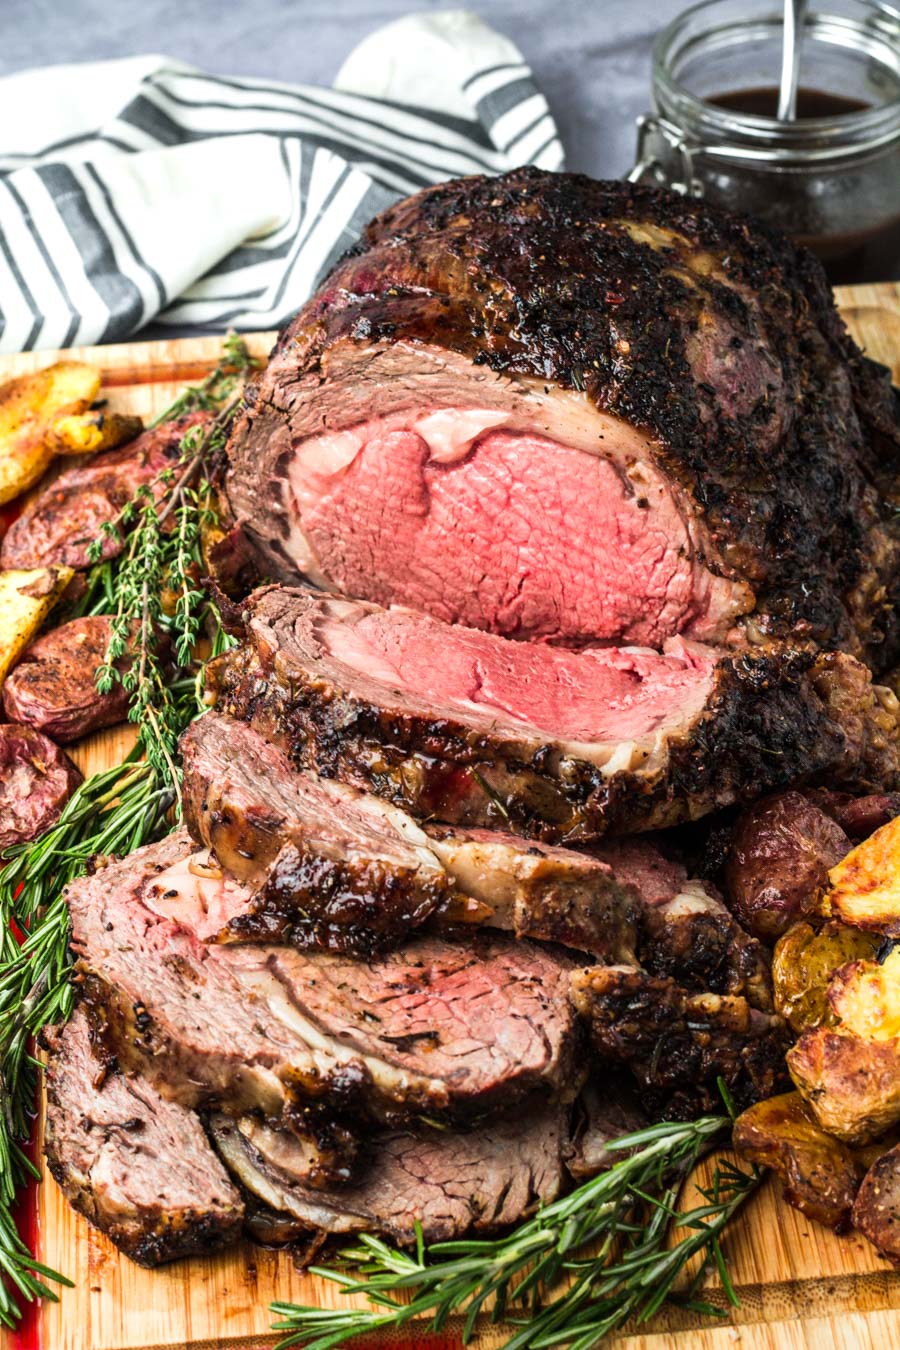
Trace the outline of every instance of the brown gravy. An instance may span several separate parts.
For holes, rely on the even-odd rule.
[[[802,217],[796,221],[795,236],[819,257],[832,284],[900,279],[900,216],[871,228],[862,228],[854,232],[824,234],[813,229],[804,230]],[[707,96],[706,101],[714,106],[746,115],[776,118],[779,89],[775,85],[732,90]],[[801,87],[798,91],[797,120],[838,116],[863,111],[873,106],[867,102],[818,89]],[[761,199],[757,211],[766,217],[766,201]],[[774,184],[773,191],[781,190]]]
[[[706,101],[716,106],[748,115],[776,118],[779,93],[777,85],[733,90],[708,96]],[[866,110],[873,105],[860,100],[811,88],[800,87],[797,94],[797,119],[801,120],[842,115]]]

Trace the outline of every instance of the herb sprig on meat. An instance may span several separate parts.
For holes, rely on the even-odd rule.
[[[311,1272],[341,1285],[348,1294],[364,1297],[368,1307],[337,1309],[274,1303],[275,1330],[286,1333],[277,1350],[299,1345],[309,1350],[329,1350],[356,1337],[394,1330],[414,1320],[437,1333],[453,1315],[464,1317],[463,1343],[474,1334],[479,1313],[513,1328],[505,1350],[536,1350],[564,1344],[575,1350],[587,1350],[628,1320],[644,1323],[677,1291],[682,1306],[713,1316],[724,1311],[697,1296],[701,1280],[712,1264],[717,1268],[728,1302],[737,1304],[722,1252],[721,1237],[728,1222],[761,1181],[760,1170],[744,1171],[722,1160],[700,1194],[702,1202],[683,1212],[677,1209],[680,1189],[703,1154],[731,1130],[730,1116],[712,1116],[682,1124],[662,1123],[626,1136],[607,1146],[625,1155],[608,1170],[543,1209],[506,1236],[491,1240],[465,1240],[437,1243],[410,1254],[367,1234],[339,1256],[353,1271],[313,1267]]]
[[[38,1066],[29,1047],[43,1026],[69,1018],[73,1002],[64,886],[99,856],[127,853],[168,831],[171,813],[180,815],[180,773],[175,752],[180,733],[203,709],[200,690],[203,663],[196,659],[197,641],[205,635],[211,657],[228,644],[216,607],[201,586],[200,534],[212,519],[210,476],[222,451],[244,378],[255,363],[242,339],[229,335],[215,368],[202,383],[186,390],[152,425],[203,410],[212,418],[189,429],[181,441],[178,461],[161,475],[162,502],[156,503],[152,487],[145,485],[106,530],[123,546],[118,556],[100,562],[102,538],[96,542],[86,588],[76,614],[113,614],[112,642],[97,682],[101,691],[120,678],[129,694],[129,718],[137,727],[137,743],[122,764],[91,776],[76,789],[55,825],[35,841],[8,849],[0,880],[0,1324],[13,1327],[21,1316],[21,1298],[56,1297],[50,1285],[69,1281],[34,1260],[18,1233],[14,1211],[17,1194],[36,1172],[23,1147],[31,1134]],[[163,606],[163,594],[174,597],[171,605]],[[114,667],[124,655],[124,674]]]

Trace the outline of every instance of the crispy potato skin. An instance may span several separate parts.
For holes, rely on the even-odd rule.
[[[880,1255],[900,1269],[900,1145],[896,1145],[876,1160],[867,1173],[860,1187],[852,1211],[853,1224],[876,1248]]]
[[[900,1044],[900,949],[894,949],[881,964],[871,960],[857,960],[837,971],[828,989],[828,1002],[835,1016],[843,1028],[864,1039]]]
[[[842,1028],[818,1027],[805,1032],[787,1055],[788,1069],[795,1084],[809,1104],[821,1128],[847,1143],[862,1144],[876,1139],[900,1121],[900,1049],[895,1042],[868,1040]]]
[[[809,1108],[797,1092],[780,1095],[758,1103],[739,1116],[734,1125],[733,1142],[737,1151],[750,1161],[773,1169],[782,1181],[785,1200],[811,1218],[840,1233],[849,1227],[852,1207],[864,1170],[845,1145],[827,1134],[818,1126]]]
[[[0,683],[31,642],[47,615],[74,575],[72,568],[61,566],[0,571]]]
[[[830,887],[824,900],[830,911],[848,923],[889,936],[900,936],[900,817],[895,817],[856,847],[829,872]]]
[[[36,483],[47,469],[55,453],[48,441],[51,422],[64,413],[79,415],[86,411],[99,393],[101,379],[100,370],[80,362],[64,361],[49,366],[38,372],[13,379],[0,386],[0,503],[10,501]]]
[[[801,922],[793,925],[777,942],[774,953],[772,968],[776,1010],[798,1035],[806,1030],[823,1024],[832,1025],[836,1019],[828,998],[829,985],[835,972],[849,963],[874,956],[879,944],[877,937],[841,923],[829,922],[817,932],[809,923]]]

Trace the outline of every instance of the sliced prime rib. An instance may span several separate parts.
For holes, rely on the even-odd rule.
[[[589,853],[527,840],[508,832],[416,822],[403,811],[373,796],[292,767],[286,755],[247,724],[213,712],[196,721],[182,739],[185,819],[195,839],[215,851],[216,859],[253,892],[251,901],[225,922],[221,905],[212,904],[191,926],[200,937],[279,942],[363,953],[404,940],[423,919],[457,927],[482,924],[587,952],[607,962],[640,960],[651,972],[672,974],[691,986],[727,993],[745,993],[757,1007],[771,1007],[768,961],[760,944],[745,934],[709,885],[689,878],[684,866],[665,857],[650,838],[608,842]]]
[[[652,975],[674,978],[681,987],[691,991],[744,996],[751,1007],[771,1013],[773,1004],[770,956],[759,940],[744,930],[710,883],[689,876],[684,864],[666,856],[651,838],[605,840],[596,850],[612,869],[621,884],[641,898],[636,949],[639,964]]]
[[[296,1143],[293,1136],[249,1118],[212,1117],[212,1135],[226,1164],[244,1187],[274,1211],[286,1211],[307,1228],[333,1234],[362,1231],[383,1233],[402,1245],[414,1244],[419,1224],[425,1242],[447,1241],[470,1232],[485,1232],[518,1222],[543,1203],[555,1200],[564,1178],[561,1158],[566,1112],[546,1104],[521,1115],[481,1125],[466,1132],[421,1127],[415,1132],[394,1130],[373,1138],[369,1168],[358,1182],[326,1193],[305,1188],[295,1166]]]
[[[247,724],[213,712],[193,723],[182,739],[185,820],[195,839],[213,850],[217,860],[252,891],[252,898],[221,927],[224,913],[215,904],[193,927],[200,937],[244,941],[266,941],[365,954],[403,940],[429,917],[436,916],[446,924],[484,925],[567,945],[607,960],[633,960],[639,899],[630,883],[622,886],[609,863],[586,854],[531,842],[507,833],[417,824],[406,812],[373,795],[293,768],[286,755]]]
[[[66,1027],[43,1031],[49,1053],[46,1072],[47,1098],[44,1145],[49,1168],[70,1202],[137,1264],[151,1266],[182,1257],[215,1251],[238,1240],[245,1208],[194,1113],[160,1095],[147,1082],[105,1069],[93,1056],[87,1017],[78,1009]]]
[[[674,1094],[690,1103],[689,1110],[708,1109],[718,1101],[717,1080],[722,1077],[741,1107],[771,1095],[787,1082],[784,1056],[791,1037],[781,1018],[755,1009],[742,997],[692,993],[678,986],[674,980],[627,967],[596,966],[572,973],[572,996],[576,1008],[586,1024],[595,1053],[603,1065],[626,1065],[642,1089],[642,1103],[651,1109]]]
[[[629,1156],[630,1150],[610,1148],[611,1143],[648,1126],[650,1121],[640,1101],[640,1094],[635,1082],[627,1077],[625,1072],[607,1068],[602,1077],[602,1084],[595,1079],[589,1080],[575,1106],[570,1134],[562,1151],[567,1171],[578,1182],[607,1170],[621,1160]]]
[[[206,944],[177,919],[203,902],[198,893],[210,886],[220,892],[237,884],[192,873],[187,832],[178,832],[69,885],[66,894],[72,922],[72,942],[85,982],[86,998],[106,1044],[126,1070],[142,1070],[159,1089],[190,1106],[217,1104],[230,1113],[256,1109],[275,1116],[287,1107],[292,1127],[303,1132],[310,1105],[389,1119],[423,1113],[433,1117],[481,1118],[531,1092],[572,1095],[580,1085],[573,1064],[575,1029],[567,991],[572,962],[558,951],[499,935],[477,935],[464,943],[419,936],[398,951],[367,961],[282,947]]]
[[[282,752],[246,725],[211,712],[194,723],[182,738],[185,820],[195,839],[209,847],[229,873],[252,889],[252,898],[216,932],[221,916],[215,909],[199,936],[278,943],[366,954],[397,942],[423,923],[448,897],[451,884],[422,831],[405,812],[369,794],[308,773],[296,773]]]
[[[775,648],[729,656],[675,637],[662,656],[647,649],[591,648],[576,652],[537,643],[516,642],[398,608],[389,610],[301,588],[270,587],[254,592],[245,605],[245,641],[210,664],[209,679],[221,711],[247,720],[301,766],[373,791],[419,816],[454,824],[510,830],[550,842],[583,843],[604,834],[670,824],[827,768],[835,775],[897,777],[899,740],[896,703],[871,684],[867,668],[843,652],[815,658],[809,651]]]
[[[810,256],[758,224],[660,190],[526,168],[503,176],[442,183],[390,208],[376,219],[283,334],[230,439],[227,493],[238,522],[250,533],[270,577],[299,578],[384,605],[398,603],[505,636],[661,646],[677,633],[702,642],[744,642],[774,636],[855,650],[879,670],[887,668],[898,646],[898,529],[891,487],[898,465],[898,418],[887,372],[863,358],[838,318],[823,272]]]

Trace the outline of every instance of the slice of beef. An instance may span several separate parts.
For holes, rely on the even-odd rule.
[[[82,780],[82,775],[65,753],[45,735],[26,726],[3,723],[0,727],[0,849],[32,840],[56,823],[69,797]]]
[[[632,1149],[614,1149],[609,1147],[612,1142],[645,1128],[650,1122],[640,1102],[639,1092],[633,1080],[607,1068],[600,1081],[589,1080],[575,1106],[569,1139],[562,1149],[567,1172],[578,1182],[605,1171],[630,1155]]]
[[[200,937],[247,941],[266,941],[366,954],[407,938],[411,930],[437,912],[443,923],[481,924],[577,948],[607,960],[633,960],[638,897],[620,884],[610,864],[586,854],[531,842],[506,833],[417,824],[409,815],[379,798],[293,768],[286,756],[247,724],[212,712],[195,722],[182,739],[185,819],[196,840],[213,849],[218,860],[253,891],[251,901],[217,930],[224,916],[215,905],[192,926]]]
[[[592,854],[532,841],[503,831],[445,826],[429,822],[425,827],[426,838],[463,899],[461,905],[445,904],[437,921],[479,923],[592,954],[602,961],[634,961],[642,898],[627,878],[622,879],[608,861]]]
[[[892,496],[900,445],[887,372],[865,360],[844,331],[822,270],[806,253],[758,224],[657,189],[524,168],[503,176],[443,183],[386,210],[284,332],[231,437],[227,489],[236,516],[253,538],[269,576],[313,581],[384,605],[399,603],[508,636],[660,645],[675,633],[714,642],[777,637],[851,647],[884,670],[898,647],[899,533]]]
[[[87,616],[70,621],[42,636],[27,649],[3,686],[3,709],[12,721],[30,726],[63,744],[123,720],[127,716],[129,697],[121,683],[116,683],[108,693],[99,693],[96,684],[96,672],[105,661],[109,642],[111,620],[104,616]]]
[[[243,723],[211,713],[194,722],[182,739],[185,820],[195,839],[211,848],[229,873],[252,889],[252,898],[216,932],[215,918],[201,929],[200,936],[239,941],[260,941],[367,955],[397,942],[426,920],[447,897],[451,885],[421,829],[402,811],[370,795],[314,775],[296,773],[283,753]]]
[[[762,799],[741,815],[735,824],[724,875],[726,893],[733,912],[746,928],[766,942],[774,942],[791,924],[806,917],[812,911],[827,880],[829,870],[851,851],[851,842],[838,823],[799,791],[792,790]]]
[[[609,842],[591,854],[526,840],[507,832],[417,823],[404,812],[374,797],[293,768],[285,755],[247,724],[211,712],[193,724],[183,739],[185,818],[195,838],[215,851],[218,861],[254,891],[251,902],[226,921],[220,904],[201,910],[190,926],[202,938],[280,942],[365,953],[404,939],[415,925],[432,915],[443,925],[484,925],[591,953],[606,962],[633,962],[639,945],[641,963],[654,972],[672,974],[692,987],[747,995],[756,1006],[771,1008],[768,961],[760,944],[743,932],[709,884],[689,879],[685,867],[666,858],[650,839]],[[408,880],[426,875],[412,890],[419,903],[410,904]],[[184,923],[183,899],[174,901]]]
[[[577,652],[499,638],[398,609],[388,610],[301,589],[272,587],[254,593],[246,603],[246,640],[211,664],[209,675],[221,711],[247,719],[302,767],[370,789],[419,816],[467,826],[496,827],[553,842],[586,842],[604,833],[669,824],[830,766],[848,776],[879,759],[878,772],[897,774],[898,724],[859,663],[843,653],[814,660],[809,652],[779,650],[721,658],[709,648],[673,639],[663,657],[646,650],[601,648]]]
[[[768,1012],[774,1010],[769,954],[759,941],[748,934],[734,918],[711,883],[690,877],[683,864],[666,856],[652,839],[642,837],[606,841],[596,849],[612,868],[621,885],[640,898],[637,952],[639,963],[653,975],[670,976],[687,990],[744,996],[752,1007]]]
[[[253,1120],[214,1116],[211,1123],[213,1137],[228,1167],[247,1189],[275,1211],[286,1211],[309,1228],[329,1233],[378,1232],[405,1246],[416,1242],[417,1223],[426,1242],[448,1241],[470,1232],[488,1232],[519,1221],[558,1195],[563,1175],[561,1159],[565,1114],[557,1107],[543,1105],[511,1119],[502,1119],[465,1132],[428,1129],[388,1132],[372,1139],[370,1167],[358,1183],[325,1194],[306,1189],[296,1171],[294,1137]]]
[[[79,1010],[68,1025],[43,1032],[50,1051],[46,1071],[47,1101],[44,1145],[49,1168],[71,1204],[135,1262],[148,1268],[177,1258],[217,1251],[240,1237],[244,1207],[194,1113],[159,1095],[146,1081],[106,1070],[92,1054],[87,1017]]]
[[[178,460],[180,440],[191,426],[207,421],[210,414],[197,412],[145,431],[136,440],[65,470],[31,500],[17,520],[11,525],[0,546],[0,565],[5,568],[31,568],[56,563],[80,569],[89,567],[88,547],[101,536],[102,526],[114,523],[140,486],[149,485],[157,501],[164,491],[158,476]],[[121,543],[111,532],[103,536],[102,558],[115,557],[121,550]]]
[[[236,884],[190,873],[187,833],[181,831],[71,884],[66,891],[72,922],[72,941],[86,985],[86,995],[107,1045],[127,1070],[141,1069],[165,1092],[190,1106],[219,1102],[226,1111],[262,1110],[275,1116],[287,1106],[295,1119],[311,1104],[378,1117],[415,1115],[461,1118],[486,1115],[531,1092],[575,1094],[580,1083],[573,1067],[575,1026],[567,994],[572,963],[557,951],[498,935],[479,935],[464,943],[419,937],[398,951],[367,961],[278,947],[204,944],[177,920],[177,903],[164,915],[154,910],[179,890],[189,911],[204,883],[221,893]]]
[[[659,1095],[675,1092],[716,1097],[715,1084],[721,1076],[741,1107],[771,1095],[787,1082],[784,1055],[791,1038],[781,1018],[754,1010],[743,997],[688,993],[669,978],[653,976],[643,971],[613,966],[589,968],[572,973],[572,996],[577,1010],[587,1026],[595,1053],[603,1063],[627,1066],[641,1087]]]

